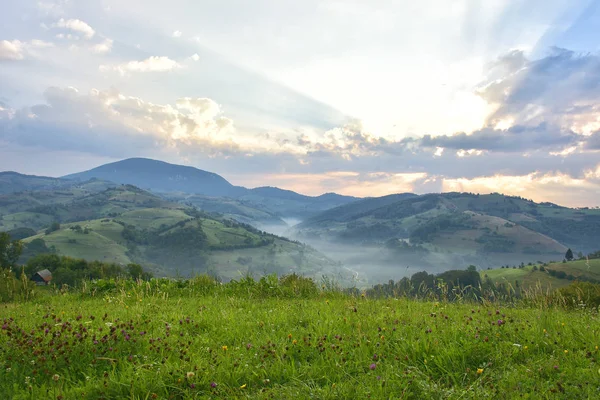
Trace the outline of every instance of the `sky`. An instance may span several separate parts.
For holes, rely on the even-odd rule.
[[[424,0],[418,1],[360,0],[169,0],[89,0],[0,0],[0,170],[58,177],[129,157],[147,157],[192,166],[220,174],[234,184],[250,187],[276,186],[314,196],[330,191],[360,197],[405,192],[423,193],[457,191],[485,193],[498,192],[571,206],[600,206],[600,29],[600,0]]]

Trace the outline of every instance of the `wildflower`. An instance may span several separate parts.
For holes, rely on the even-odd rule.
[[[244,384],[240,386],[240,389],[242,389],[246,388],[247,384]]]
[[[193,384],[190,384],[190,388],[192,389],[195,389],[196,385],[195,387],[195,384],[191,383]]]
[[[377,364],[373,363],[368,367],[372,370],[375,370],[376,369],[376,365]]]
[[[195,376],[194,372],[190,372],[192,371],[188,372],[187,371],[186,378],[189,379],[190,379],[194,377]]]
[[[384,335],[381,335],[380,339],[383,341],[384,339],[385,341],[385,339]]]
[[[297,344],[297,340],[295,338],[292,342],[293,345]]]
[[[57,374],[54,374],[52,378],[53,380],[53,381],[57,382],[60,378],[61,377]]]
[[[210,386],[212,387],[210,388],[215,388],[217,387],[217,383],[215,382],[211,382]]]
[[[528,348],[528,346],[524,346],[524,350],[527,350]]]
[[[567,354],[568,354],[569,351],[568,350],[564,350],[564,353]]]
[[[288,334],[288,339],[292,339],[292,334]]]
[[[225,351],[229,350],[228,349],[228,348],[225,344],[223,347],[222,345],[222,350]]]
[[[482,374],[484,371],[484,369],[482,368],[478,368],[477,370],[477,374]]]

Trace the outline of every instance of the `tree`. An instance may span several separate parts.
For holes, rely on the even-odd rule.
[[[566,253],[565,256],[565,258],[567,261],[571,261],[575,258],[574,257],[572,250],[569,248]]]
[[[0,268],[14,268],[21,254],[23,247],[22,242],[17,240],[11,240],[11,236],[5,232],[0,232]]]
[[[45,234],[47,235],[51,234],[51,233],[59,230],[60,228],[60,223],[58,222],[53,222],[50,226],[50,227],[46,229]]]

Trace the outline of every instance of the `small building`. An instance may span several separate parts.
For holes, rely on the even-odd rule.
[[[44,269],[33,274],[30,280],[34,281],[38,285],[48,285],[52,278],[52,274],[48,269]]]

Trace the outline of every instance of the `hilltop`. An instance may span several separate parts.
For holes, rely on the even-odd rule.
[[[232,210],[231,205],[235,206],[235,213],[231,215],[244,221],[253,221],[253,215],[259,215],[259,223],[275,222],[276,218],[305,218],[324,210],[354,201],[354,197],[329,193],[318,196],[307,196],[295,192],[274,187],[261,187],[250,189],[232,184],[218,174],[187,166],[172,164],[157,160],[142,158],[131,158],[100,166],[90,170],[64,176],[63,179],[81,181],[96,178],[124,184],[131,184],[147,190],[192,203],[207,204],[206,200],[197,197],[197,195],[213,198],[210,206],[216,211],[228,214]],[[219,202],[228,204],[223,204],[220,211]],[[265,214],[270,216],[265,219]]]

